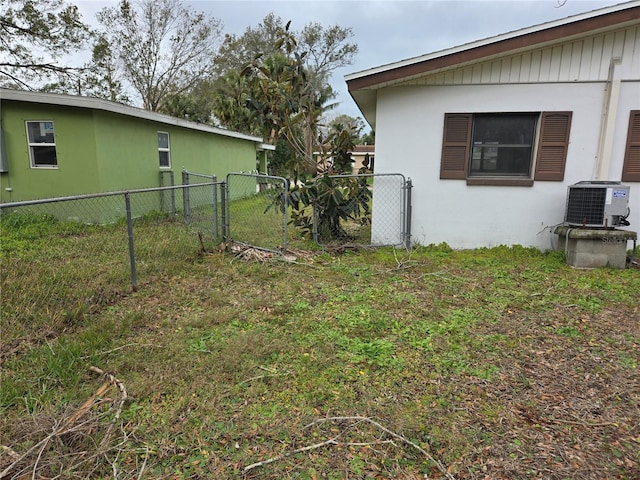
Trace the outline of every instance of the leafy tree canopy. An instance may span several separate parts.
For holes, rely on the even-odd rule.
[[[340,114],[335,117],[329,121],[327,125],[329,129],[335,129],[339,126],[350,129],[353,134],[358,138],[365,126],[364,121],[359,117],[352,117],[348,115],[344,114]]]
[[[330,92],[329,80],[332,73],[338,68],[351,64],[358,51],[357,44],[350,42],[353,32],[351,28],[337,25],[326,27],[314,22],[308,24],[300,31],[290,30],[281,17],[269,12],[258,26],[247,28],[242,36],[226,35],[223,43],[214,60],[217,74],[221,76],[231,71],[239,71],[260,57],[266,58],[280,51],[282,46],[281,32],[286,31],[293,41],[291,53],[303,59],[303,64],[307,73],[307,79],[317,91]]]
[[[278,50],[275,46],[278,40],[280,31],[284,30],[284,21],[270,12],[257,27],[247,27],[243,35],[239,36],[232,34],[226,34],[223,42],[214,59],[217,75],[221,76],[232,71],[239,72],[248,64],[254,60],[257,56],[267,56],[277,52]]]
[[[291,170],[294,177],[306,169],[315,171],[313,152],[317,145],[317,138],[323,114],[336,105],[329,102],[335,97],[329,82],[331,73],[337,68],[351,63],[358,47],[348,41],[353,34],[350,28],[335,26],[325,28],[318,24],[310,23],[299,32],[290,28],[290,22],[285,25],[280,17],[269,13],[260,25],[248,28],[241,37],[227,36],[216,61],[217,70],[223,73],[215,83],[214,115],[223,126],[259,135],[274,143],[280,138],[286,138],[291,155],[297,160],[298,168]],[[237,78],[240,70],[244,79]]]
[[[77,74],[78,70],[61,62],[62,57],[81,48],[87,40],[90,30],[83,22],[76,6],[65,4],[63,0],[0,0],[0,84],[8,87],[34,89],[43,82],[69,78]]]
[[[141,97],[143,108],[153,111],[162,110],[170,98],[187,92],[196,85],[199,79],[209,77],[212,73],[211,52],[216,51],[221,38],[222,24],[220,20],[195,11],[183,4],[181,0],[142,0],[134,5],[130,0],[121,0],[117,7],[104,8],[97,17],[104,29],[103,36],[108,42],[115,58],[122,68],[124,76],[131,86]]]
[[[371,145],[375,145],[375,131],[371,129],[370,128],[369,132],[361,136],[360,141],[361,144]]]

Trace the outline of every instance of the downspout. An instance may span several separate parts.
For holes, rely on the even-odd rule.
[[[594,180],[598,180],[605,181],[610,179],[610,172],[611,158],[613,146],[613,139],[615,131],[615,122],[618,110],[621,81],[621,60],[618,56],[611,59],[606,87],[602,113],[602,120],[595,169]]]

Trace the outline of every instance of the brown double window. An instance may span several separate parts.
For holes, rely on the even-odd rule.
[[[544,180],[563,181],[571,121],[571,112],[475,114],[467,113],[445,114],[444,134],[440,178],[466,180],[468,184],[503,185],[532,185],[534,180]]]

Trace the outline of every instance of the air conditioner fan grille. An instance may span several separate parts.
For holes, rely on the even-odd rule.
[[[604,208],[606,197],[606,188],[574,188],[569,190],[569,195],[565,221],[574,224],[597,225],[602,224],[604,219]]]

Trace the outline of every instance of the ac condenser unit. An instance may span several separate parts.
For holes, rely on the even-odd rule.
[[[629,214],[629,197],[630,187],[617,182],[605,181],[582,181],[568,187],[568,191],[564,223],[568,225],[590,227],[612,228],[618,226],[630,225],[626,220]]]

